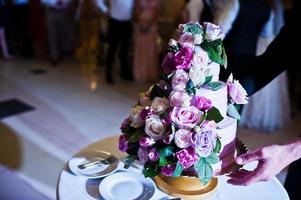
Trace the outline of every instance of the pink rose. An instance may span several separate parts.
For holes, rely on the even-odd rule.
[[[195,150],[199,157],[208,157],[213,151],[216,145],[216,140],[217,136],[216,131],[216,123],[213,121],[206,121],[202,126],[200,132],[199,132],[192,134],[192,143]]]
[[[187,108],[175,107],[173,109],[170,117],[171,117],[172,122],[176,124],[178,128],[187,129],[191,129],[199,123],[202,115],[203,113],[195,107],[193,106],[191,106]]]
[[[176,107],[188,107],[190,105],[190,101],[191,97],[186,93],[186,91],[173,90],[170,95],[169,97],[170,103],[171,106]]]
[[[119,138],[119,150],[122,152],[126,152],[128,148],[128,141],[125,135],[121,135]]]
[[[153,139],[155,140],[155,141],[163,138],[163,133],[164,135],[165,128],[162,122],[159,117],[160,116],[153,116],[147,119],[146,120],[145,129],[145,133]]]
[[[192,105],[203,111],[206,111],[211,109],[212,108],[212,104],[211,100],[204,97],[199,96],[195,96],[193,97],[192,97],[191,101],[191,105]]]
[[[191,131],[186,129],[180,129],[175,132],[174,141],[176,145],[180,148],[186,148],[190,146],[191,144]]]
[[[203,48],[197,47],[195,49],[195,54],[193,55],[192,64],[194,66],[198,68],[198,69],[202,68],[201,69],[207,66],[209,62],[209,58],[207,52],[202,49]]]
[[[176,155],[177,158],[179,162],[182,166],[185,170],[186,169],[190,167],[197,162],[199,158],[196,154],[193,148],[188,148],[186,149],[182,149],[182,150],[177,152]]]
[[[193,45],[194,43],[194,36],[191,34],[187,33],[183,33],[179,39],[179,42],[183,44],[185,44],[185,43],[189,45]]]
[[[239,82],[240,81],[235,80],[232,82],[227,82],[228,89],[229,95],[231,98],[232,102],[236,103],[237,104],[244,104],[248,103],[248,99],[246,90],[245,90]]]
[[[220,26],[210,23],[206,22],[208,23],[204,23],[206,31],[205,32],[205,39],[211,41],[213,41],[218,39],[222,39],[226,36],[222,33]]]
[[[169,107],[169,100],[166,98],[155,97],[152,102],[151,107],[154,113],[155,113],[159,115],[165,112]]]
[[[172,73],[176,68],[175,66],[174,59],[174,54],[169,52],[165,57],[162,63],[162,65],[163,73],[168,74]]]
[[[176,165],[174,164],[170,165],[172,164],[169,164],[163,167],[161,167],[161,174],[165,175],[166,176],[172,176],[174,171],[176,167]]]
[[[155,144],[155,143],[154,139],[153,139],[149,137],[142,137],[139,141],[140,146],[144,147],[147,148],[145,147],[149,147],[154,144]]]
[[[187,73],[183,70],[176,70],[175,74],[173,75],[172,82],[172,88],[175,90],[185,90],[187,83],[189,80],[190,79]]]
[[[148,156],[151,161],[157,161],[160,157],[160,153],[154,148],[152,148],[149,153]]]
[[[138,150],[137,154],[138,156],[139,161],[143,166],[148,160],[148,154],[147,149],[146,149],[142,147],[141,146]]]
[[[177,70],[178,69],[189,69],[191,65],[191,63],[193,56],[193,49],[191,47],[187,46],[182,46],[179,51],[175,54],[174,59],[174,64]]]

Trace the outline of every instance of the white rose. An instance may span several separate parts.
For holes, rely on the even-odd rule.
[[[202,34],[198,34],[194,36],[194,43],[197,44],[201,44],[203,42],[203,38]]]
[[[192,65],[198,68],[203,68],[207,66],[209,62],[209,58],[207,52],[202,49],[203,48],[197,47],[195,49],[195,53],[192,60]]]
[[[166,98],[155,97],[153,100],[153,101],[151,105],[151,107],[155,113],[159,115],[165,112],[166,110],[169,106],[169,100]]]
[[[188,80],[189,82],[189,77],[187,73],[184,70],[180,69],[182,70],[177,70],[173,76],[172,81],[172,88],[176,90],[185,90]]]
[[[205,84],[206,78],[205,72],[201,70],[194,67],[191,67],[189,73],[189,77],[190,77],[192,81],[195,86],[199,86],[203,84],[204,82]]]
[[[165,128],[162,122],[159,117],[160,116],[153,116],[147,119],[146,120],[145,129],[145,133],[153,139],[155,140],[155,141],[163,138],[163,133],[164,135]]]
[[[131,126],[135,128],[139,128],[139,127],[143,126],[144,122],[141,118],[140,115],[140,114],[144,108],[141,106],[137,105],[137,106],[131,108],[130,113],[130,120],[132,121]]]
[[[171,106],[176,107],[188,107],[190,106],[190,102],[191,98],[187,93],[186,91],[174,90],[173,90],[170,95],[169,97],[170,103]]]
[[[226,36],[222,33],[220,26],[210,23],[204,23],[206,28],[205,39],[210,40],[208,41],[213,41],[218,39],[222,39]]]

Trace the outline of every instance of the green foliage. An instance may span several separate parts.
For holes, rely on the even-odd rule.
[[[189,80],[186,85],[186,90],[189,95],[193,95],[191,94],[195,95],[196,93],[196,89],[194,85],[192,80]]]
[[[205,83],[203,84],[208,84],[210,81],[211,83],[211,81],[213,77],[214,76],[208,76],[207,78],[206,76]]]
[[[147,162],[144,166],[143,173],[145,177],[153,177],[157,176],[160,172],[160,169],[157,162],[155,163]]]
[[[177,162],[175,170],[173,173],[173,177],[177,177],[180,176],[183,171],[183,169],[182,165],[178,162]]]
[[[220,82],[209,82],[207,85],[207,87],[211,88],[210,89],[215,91],[220,89],[221,87],[222,89],[223,84]]]
[[[210,182],[212,178],[213,170],[211,166],[206,160],[205,158],[200,158],[199,162],[196,164],[194,166],[198,174],[198,176],[201,182],[205,185],[209,182]]]
[[[217,138],[216,143],[216,145],[214,149],[213,150],[214,153],[220,153],[221,147],[221,142],[219,138]]]
[[[227,112],[229,115],[230,116],[238,120],[240,120],[240,115],[236,108],[233,104],[229,104],[227,108]]]
[[[207,111],[207,120],[212,120],[216,122],[217,123],[218,123],[224,119],[222,115],[221,115],[219,111],[216,107],[212,107],[211,109]]]
[[[160,155],[159,162],[159,166],[166,166],[166,165],[168,162],[166,158],[167,157],[173,154],[173,149],[175,148],[171,146],[167,146],[159,150]]]
[[[133,132],[129,134],[129,142],[134,143],[138,141],[144,134],[144,130],[140,128],[139,129],[135,129],[135,131],[133,131]]]
[[[223,52],[222,40],[220,39],[212,41],[210,41],[204,40],[202,44],[201,45],[202,48],[207,51],[209,58],[213,61],[221,65],[224,65]]]
[[[188,25],[187,23],[184,27],[184,32],[187,32],[192,34],[193,35],[202,34],[204,33],[200,26],[198,24],[190,23]]]

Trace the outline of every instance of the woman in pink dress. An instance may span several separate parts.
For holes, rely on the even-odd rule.
[[[134,35],[134,65],[133,72],[135,80],[140,81],[147,82],[151,82],[157,80],[159,73],[159,69],[158,56],[156,47],[157,33],[157,13],[159,2],[158,0],[139,0],[137,3],[135,12],[136,16],[136,21],[134,29],[135,30]]]

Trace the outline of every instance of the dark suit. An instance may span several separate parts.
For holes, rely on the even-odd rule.
[[[232,72],[235,78],[239,80],[245,88],[250,96],[251,95],[263,87],[285,70],[289,68],[296,68],[300,66],[301,52],[301,33],[297,30],[300,30],[301,8],[301,0],[296,0],[287,22],[279,34],[274,40],[263,55],[257,57],[248,63],[246,63],[238,69],[231,67],[231,63],[235,63],[235,61],[228,59],[229,66],[226,73],[222,75],[225,77]],[[290,165],[288,175],[284,186],[289,194],[291,200],[301,200],[301,158]]]

